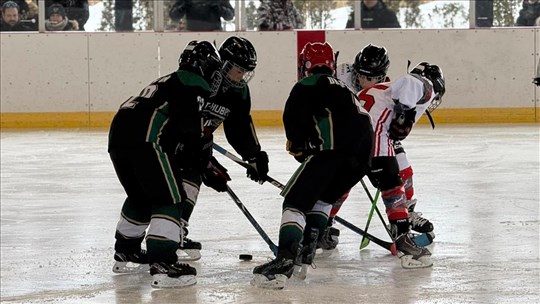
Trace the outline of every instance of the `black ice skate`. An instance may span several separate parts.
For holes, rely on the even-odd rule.
[[[324,250],[332,250],[336,248],[339,242],[339,240],[340,230],[331,226],[330,226],[325,229],[325,230],[322,236],[317,242],[317,248],[320,248]]]
[[[279,257],[265,264],[255,267],[253,271],[254,276],[250,283],[255,287],[271,289],[283,289],[288,279],[292,276],[294,269],[295,264],[293,259],[288,259],[283,257]]]
[[[197,273],[196,269],[187,264],[177,263],[173,264],[161,263],[152,263],[150,267],[150,273],[152,276],[152,281],[151,286],[155,288],[176,288],[188,286],[193,285],[197,283],[196,278]]]
[[[401,262],[401,266],[406,269],[423,268],[429,267],[433,265],[430,257],[431,253],[428,249],[419,247],[412,241],[407,233],[405,233],[398,236],[395,240],[396,248],[403,254],[400,256]]]
[[[296,259],[295,264],[295,268],[293,274],[298,278],[302,280],[306,278],[309,265],[315,269],[316,267],[314,263],[314,259],[316,254],[316,249],[318,237],[318,230],[312,228],[309,236],[309,240],[304,240],[301,250]]]
[[[121,274],[130,273],[137,273],[148,272],[149,268],[148,256],[145,250],[141,250],[140,252],[136,253],[129,253],[129,254],[118,252],[115,253],[114,256],[115,263],[112,270],[115,273],[123,273]]]
[[[408,202],[409,216],[409,222],[412,230],[413,230],[420,233],[425,233],[432,232],[434,228],[432,223],[427,219],[422,217],[422,213],[418,212],[415,212],[414,210],[416,203],[416,199],[414,199]]]
[[[200,242],[194,241],[186,237],[188,233],[187,228],[183,227],[183,235],[180,236],[181,240],[179,244],[179,248],[176,253],[177,253],[179,262],[188,261],[195,261],[201,259],[201,254],[200,252],[202,248],[202,244]]]

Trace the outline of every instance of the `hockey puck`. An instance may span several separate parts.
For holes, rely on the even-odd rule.
[[[248,261],[252,260],[253,256],[249,254],[240,254],[239,257],[239,259],[244,261]]]

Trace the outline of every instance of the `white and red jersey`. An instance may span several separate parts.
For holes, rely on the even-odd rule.
[[[395,156],[393,141],[388,136],[389,125],[393,118],[395,106],[398,102],[403,105],[405,109],[416,109],[416,122],[421,117],[435,96],[431,83],[423,78],[413,74],[408,74],[392,82],[388,82],[380,83],[372,87],[359,91],[358,96],[363,106],[369,113],[372,119],[372,125],[374,129],[374,143],[373,156]]]

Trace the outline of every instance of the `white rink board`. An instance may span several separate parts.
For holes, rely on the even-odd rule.
[[[474,108],[534,107],[535,93],[536,87],[531,84],[535,71],[535,55],[537,59],[539,45],[534,45],[536,29],[525,29],[500,28],[496,29],[456,30],[420,30],[354,31],[326,31],[326,37],[335,49],[340,51],[339,62],[353,62],[355,56],[360,49],[369,43],[385,46],[388,50],[391,63],[388,76],[393,80],[406,72],[407,60],[411,60],[411,68],[417,63],[424,61],[437,64],[442,68],[446,78],[446,94],[440,108]]]
[[[0,54],[0,87],[1,112],[89,112],[88,99],[88,83],[87,36],[75,33],[49,33],[45,34],[23,33],[0,34],[1,49]]]
[[[218,45],[229,35],[238,34],[252,41],[259,55],[259,63],[250,86],[253,101],[252,110],[281,110],[292,86],[296,80],[297,31],[285,32],[251,32],[229,33],[225,32],[189,33],[57,33],[47,34],[33,33],[15,34],[1,33],[1,112],[78,112],[83,111],[114,112],[122,101],[138,92],[152,80],[175,69],[180,51],[191,39],[215,41]],[[427,59],[443,67],[447,81],[447,93],[442,108],[486,108],[539,107],[538,88],[531,84],[531,78],[535,75],[540,46],[539,28],[498,28],[494,29],[439,30],[402,30],[326,31],[327,40],[341,53],[338,62],[351,62],[358,51],[368,43],[382,44],[388,48],[392,62],[389,76],[393,78],[405,73],[408,58],[414,63]]]
[[[90,111],[116,111],[121,103],[127,100],[130,96],[137,95],[145,86],[158,77],[159,66],[158,55],[158,42],[157,35],[153,33],[93,33],[89,35],[89,52],[90,80],[89,93],[92,106]]]

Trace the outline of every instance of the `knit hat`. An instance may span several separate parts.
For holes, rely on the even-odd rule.
[[[64,19],[66,16],[66,15],[64,7],[60,4],[53,4],[48,8],[48,12],[47,16],[48,18],[53,14],[58,14],[62,16]]]

